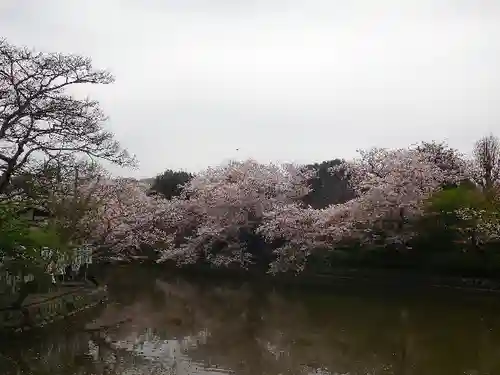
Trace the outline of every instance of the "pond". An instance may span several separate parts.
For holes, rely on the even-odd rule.
[[[110,276],[110,300],[109,304],[10,342],[3,340],[0,352],[0,374],[17,374],[74,374],[149,375],[158,374],[199,375],[244,374],[252,375],[304,374],[370,374],[421,375],[500,374],[500,295],[489,295],[372,291],[367,288],[334,288],[318,290],[291,288],[278,288],[248,283],[204,281],[163,276],[154,272],[124,268]]]

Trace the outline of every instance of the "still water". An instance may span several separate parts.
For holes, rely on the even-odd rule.
[[[3,342],[0,351],[0,374],[36,374],[51,375],[66,374],[125,375],[140,374],[217,375],[232,374],[267,375],[290,374],[357,374],[434,375],[468,374],[473,375],[500,374],[500,296],[484,296],[442,293],[409,293],[339,288],[325,290],[279,289],[240,283],[205,282],[165,277],[148,272],[123,269],[110,277],[111,303],[16,341]],[[96,330],[98,326],[108,326],[102,330]]]

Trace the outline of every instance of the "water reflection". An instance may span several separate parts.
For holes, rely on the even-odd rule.
[[[166,279],[149,276],[133,277],[128,277],[111,287],[113,302],[98,311],[52,327],[41,335],[3,346],[0,357],[1,374],[112,374],[177,374],[181,375],[260,374],[330,374],[392,374],[403,375],[500,374],[500,309],[498,297],[449,297],[385,295],[343,291],[318,292],[304,291],[278,291],[250,285],[234,285]],[[97,326],[107,326],[102,330],[97,330]]]

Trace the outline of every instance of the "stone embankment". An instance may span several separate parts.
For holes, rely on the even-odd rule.
[[[20,308],[4,308],[0,310],[0,330],[4,331],[19,332],[41,327],[57,320],[63,319],[82,311],[96,306],[107,301],[107,290],[106,286],[101,287],[75,286],[63,286],[56,292],[41,294],[33,294],[28,296],[23,302]]]

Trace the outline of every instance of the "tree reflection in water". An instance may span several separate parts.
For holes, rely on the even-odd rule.
[[[500,306],[494,297],[468,298],[462,296],[446,299],[427,296],[384,296],[359,292],[337,291],[314,293],[310,291],[276,291],[247,284],[239,285],[150,278],[142,287],[131,284],[110,287],[112,303],[89,315],[62,322],[34,336],[4,346],[0,360],[3,374],[121,374],[186,374],[200,375],[229,374],[350,374],[446,375],[451,374],[500,374]],[[83,329],[89,322],[93,327],[110,326],[106,329],[89,332]],[[120,321],[125,322],[117,327],[112,324]],[[129,277],[132,282],[139,278]]]

